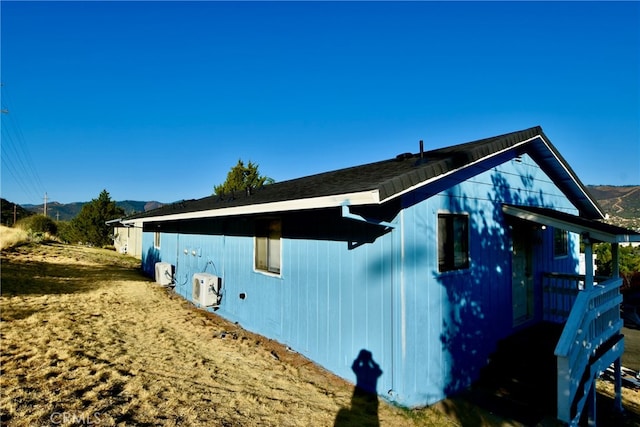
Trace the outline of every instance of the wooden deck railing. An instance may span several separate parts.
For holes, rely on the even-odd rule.
[[[542,282],[543,286],[543,320],[555,323],[565,323],[567,320],[579,292],[584,289],[585,279],[585,275],[554,273],[544,273]],[[605,277],[597,277],[594,279],[596,283],[609,279]]]
[[[595,381],[604,370],[621,357],[624,350],[624,339],[620,332],[623,325],[620,315],[620,306],[622,299],[619,289],[622,283],[621,278],[612,278],[591,288],[577,292],[575,299],[561,336],[555,350],[557,361],[557,377],[558,419],[571,425],[577,425]]]

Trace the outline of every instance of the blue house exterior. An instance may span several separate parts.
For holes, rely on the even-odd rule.
[[[355,384],[354,359],[366,349],[382,372],[373,382],[376,393],[408,408],[432,404],[469,386],[478,376],[498,342],[523,328],[550,319],[548,294],[543,285],[549,272],[577,275],[581,228],[545,226],[543,218],[554,218],[554,213],[588,221],[603,218],[602,211],[539,127],[534,128],[438,150],[402,155],[386,161],[269,185],[237,194],[219,195],[172,205],[123,220],[143,225],[143,270],[152,277],[157,261],[172,264],[174,292],[193,302],[193,275],[206,272],[222,278],[221,300],[218,306],[206,308],[250,330],[281,342],[329,370]]]

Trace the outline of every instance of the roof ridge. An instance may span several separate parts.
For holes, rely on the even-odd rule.
[[[248,212],[253,214],[259,211],[254,206],[261,206],[265,209],[291,210],[301,206],[305,209],[328,207],[337,203],[380,204],[450,175],[461,172],[460,177],[468,175],[480,162],[484,165],[477,171],[496,162],[502,161],[511,154],[515,156],[531,151],[530,155],[542,151],[536,158],[547,173],[571,178],[565,183],[559,182],[561,190],[573,195],[577,204],[589,215],[600,215],[600,211],[566,162],[559,154],[538,125],[521,130],[429,151],[415,154],[411,153],[373,162],[327,171],[270,184],[252,193],[241,192],[225,197],[213,195],[160,208],[150,213],[139,214],[138,218],[147,217],[178,216],[184,214],[202,211],[231,212],[236,215]],[[558,168],[551,164],[555,161],[559,162]],[[302,205],[296,204],[302,200],[306,201]]]

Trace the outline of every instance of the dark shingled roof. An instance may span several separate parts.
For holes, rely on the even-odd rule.
[[[458,145],[424,152],[423,158],[418,154],[403,154],[392,159],[318,174],[276,183],[246,192],[210,196],[205,198],[174,203],[161,208],[132,216],[126,219],[154,217],[234,207],[356,193],[377,190],[381,201],[388,200],[411,188],[427,181],[464,167],[541,135],[548,142],[540,127],[536,126],[528,129]],[[576,176],[556,150],[552,148],[554,155],[560,158],[565,170]],[[587,194],[583,185],[579,184],[580,188]]]

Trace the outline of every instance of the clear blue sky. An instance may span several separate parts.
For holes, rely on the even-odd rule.
[[[640,3],[474,2],[339,3],[155,2],[0,2],[2,105],[10,114],[2,114],[2,197],[20,204],[39,204],[47,191],[50,202],[90,201],[105,188],[115,200],[155,200],[166,202],[208,196],[239,158],[259,163],[261,172],[278,181],[394,157],[398,153],[418,150],[418,141],[423,138],[427,150],[540,125],[585,184],[640,185]]]

